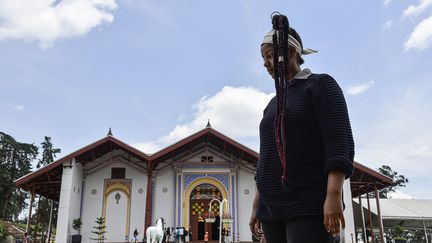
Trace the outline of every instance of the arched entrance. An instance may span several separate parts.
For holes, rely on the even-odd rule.
[[[131,180],[126,180],[105,180],[105,187],[102,217],[106,219],[105,224],[107,232],[105,236],[108,241],[123,241],[129,239],[129,230],[131,207]]]
[[[215,186],[208,183],[200,184],[193,189],[190,196],[190,204],[189,215],[191,230],[191,241],[203,241],[205,232],[208,232],[209,236],[209,240],[219,240],[219,205],[216,201],[212,203],[211,208],[212,211],[216,217],[216,222],[212,224],[206,223],[205,224],[203,216],[208,213],[209,208],[209,204],[212,199],[217,199],[222,200],[222,194],[219,189]]]

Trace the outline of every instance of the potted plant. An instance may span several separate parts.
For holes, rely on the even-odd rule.
[[[395,243],[405,243],[407,242],[407,238],[405,237],[406,233],[404,229],[401,225],[395,225],[394,230],[394,237]]]
[[[211,211],[209,211],[208,216],[209,217],[205,217],[205,222],[208,223],[214,223],[216,220],[214,213]]]
[[[80,234],[80,229],[82,225],[82,222],[80,218],[75,218],[74,220],[73,218],[72,225],[73,229],[78,232],[78,234],[72,235],[72,243],[81,243],[82,237]]]
[[[222,219],[223,224],[224,223],[231,224],[233,220],[231,214],[228,212],[224,212]]]

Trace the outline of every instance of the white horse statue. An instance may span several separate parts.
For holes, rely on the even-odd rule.
[[[164,219],[162,218],[158,218],[156,222],[156,226],[151,226],[147,228],[146,233],[146,243],[162,243],[163,238],[164,234]]]

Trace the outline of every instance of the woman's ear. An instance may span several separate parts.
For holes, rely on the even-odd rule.
[[[295,48],[291,47],[289,47],[289,58],[292,59],[296,59],[297,57],[297,52]]]
[[[289,61],[293,63],[297,63],[297,52],[295,48],[291,47],[290,47],[288,51],[289,57]]]

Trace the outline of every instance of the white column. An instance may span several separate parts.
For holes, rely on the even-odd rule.
[[[26,231],[29,236],[30,234],[30,226],[31,220],[32,210],[34,199],[34,185],[30,194],[30,199],[28,215],[27,220]]]
[[[362,240],[366,243],[368,243],[368,239],[366,233],[366,228],[364,214],[364,208],[362,204],[362,199],[360,194],[359,197],[359,203],[361,216],[362,226]]]
[[[423,226],[426,239],[426,243],[429,243],[427,230],[425,224],[424,219],[423,221]]]
[[[49,243],[50,241],[51,231],[52,227],[52,223],[53,207],[54,202],[53,200],[49,200],[50,210],[49,222],[48,227],[48,231],[47,236],[48,234],[47,241]]]
[[[354,215],[352,201],[352,197],[350,183],[350,179],[348,179],[344,181],[343,192],[343,197],[345,205],[344,215],[345,221],[345,230],[343,231],[343,235],[341,235],[341,240],[344,239],[346,240],[341,242],[351,243],[353,238],[355,241],[355,228]]]
[[[63,163],[63,169],[61,187],[59,204],[58,213],[58,217],[56,231],[56,236],[55,243],[67,243],[68,241],[69,235],[76,234],[72,228],[72,219],[80,217],[81,203],[82,168],[81,164],[75,162],[75,158],[70,161]]]

